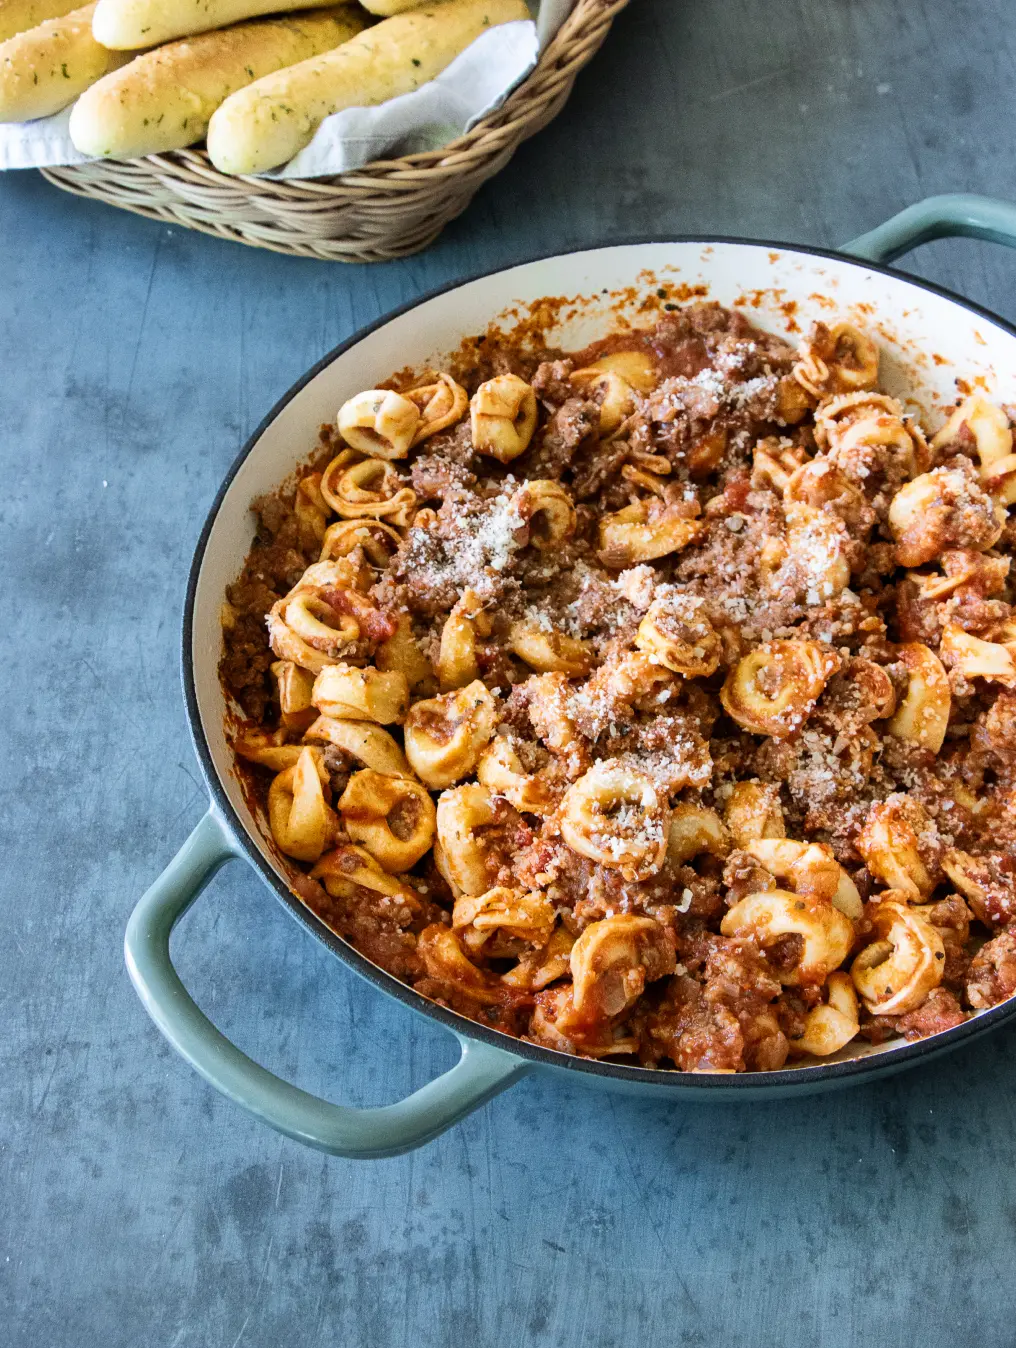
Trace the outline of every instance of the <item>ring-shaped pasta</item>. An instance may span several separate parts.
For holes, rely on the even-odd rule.
[[[953,412],[939,431],[932,437],[931,448],[936,451],[946,448],[959,438],[965,427],[974,438],[982,470],[990,468],[1013,454],[1013,438],[1007,415],[1000,407],[978,392],[967,397]]]
[[[567,489],[558,482],[547,479],[532,479],[526,481],[513,495],[511,505],[513,513],[524,522],[529,532],[529,544],[541,551],[556,548],[571,538],[575,531],[577,520],[575,506]]]
[[[919,1008],[930,992],[941,983],[945,959],[942,937],[936,928],[907,905],[890,901],[876,904],[871,919],[880,938],[860,951],[851,967],[851,978],[869,1013],[881,1016],[901,1015]]]
[[[689,476],[695,481],[700,482],[704,481],[719,467],[729,446],[729,434],[727,428],[721,424],[712,426],[696,437],[687,452],[686,464]]]
[[[903,468],[909,477],[925,471],[930,461],[928,445],[920,426],[913,419],[905,419],[904,407],[897,399],[885,394],[861,391],[831,398],[815,411],[815,438],[820,448],[829,450],[833,463],[862,447],[884,447],[896,452]]]
[[[708,677],[718,668],[722,653],[722,642],[705,611],[703,601],[693,596],[676,594],[655,598],[640,624],[635,641],[638,648],[669,670],[687,678]]]
[[[438,844],[434,848],[436,864],[455,894],[478,895],[491,889],[491,878],[487,864],[490,849],[478,831],[493,824],[496,818],[495,800],[486,788],[476,782],[445,790],[439,798],[436,811],[436,828]]]
[[[714,810],[689,803],[678,803],[672,807],[666,851],[668,861],[674,866],[684,865],[698,855],[708,853],[720,858],[726,857],[731,849],[731,838],[727,829]]]
[[[628,652],[614,667],[603,666],[593,678],[604,686],[610,698],[633,706],[638,709],[657,711],[670,700],[677,685],[675,674],[642,650]]]
[[[658,477],[666,477],[672,473],[672,465],[669,459],[662,455],[649,453],[633,447],[627,451],[626,457],[627,461],[622,467],[622,476],[628,466]]]
[[[435,382],[419,386],[407,392],[404,396],[415,404],[420,414],[420,420],[411,442],[414,447],[434,435],[456,424],[466,413],[469,403],[467,391],[447,374],[440,372]]]
[[[1016,877],[1009,870],[1009,859],[998,853],[975,856],[954,847],[948,850],[942,860],[942,868],[962,896],[966,899],[978,920],[994,932],[1006,924],[1009,916],[1016,907]]]
[[[848,973],[837,971],[829,975],[825,986],[826,1002],[810,1010],[806,1017],[803,1036],[790,1041],[791,1052],[796,1055],[829,1056],[843,1049],[859,1032],[858,1000],[851,977]]]
[[[991,851],[975,856],[956,848],[950,848],[943,859],[943,869],[968,904],[968,915],[972,915],[994,934],[1001,932],[1009,925],[1016,908],[1016,876],[1011,869],[1011,857],[1007,851]],[[968,923],[964,936],[970,936]]]
[[[1010,454],[983,467],[980,472],[982,486],[997,503],[1006,508],[1016,502],[1016,454]]]
[[[386,871],[398,873],[408,870],[427,853],[434,839],[436,819],[435,806],[427,789],[415,780],[402,776],[389,776],[368,768],[355,773],[350,778],[337,806],[349,836],[368,851]]]
[[[410,778],[414,775],[402,750],[394,738],[378,724],[361,720],[339,719],[320,714],[304,733],[305,740],[331,744],[348,754],[365,767],[388,776]]]
[[[573,983],[573,1005],[579,1016],[590,1022],[609,1020],[621,1015],[636,1002],[648,983],[672,974],[676,966],[675,945],[672,933],[652,918],[625,914],[608,917],[587,926],[571,948],[570,961]]]
[[[627,462],[621,466],[621,475],[624,480],[633,486],[650,492],[662,500],[671,484],[666,480],[670,469],[669,463],[665,470],[659,465],[648,466],[644,461],[638,464]]]
[[[793,503],[785,507],[787,558],[797,569],[802,578],[810,603],[813,597],[821,601],[838,597],[851,581],[848,551],[851,540],[843,521],[836,514],[802,503]]]
[[[1005,521],[1005,510],[996,504],[960,469],[936,468],[907,482],[893,496],[888,513],[888,523],[896,544],[896,561],[903,567],[918,567],[937,558],[960,531],[966,545],[976,550],[987,550],[999,540]]]
[[[863,494],[838,466],[822,454],[797,468],[791,473],[784,489],[784,500],[787,505],[806,505],[819,510],[833,509],[840,518],[850,522],[863,516],[867,505]]]
[[[506,1001],[506,990],[492,977],[472,964],[462,947],[458,934],[442,924],[430,924],[418,936],[417,949],[429,977],[450,987],[462,997],[480,1004],[494,1004]]]
[[[585,369],[617,373],[630,385],[640,393],[650,393],[657,385],[659,378],[659,371],[654,359],[648,351],[644,350],[622,350],[606,354],[594,360]]]
[[[389,638],[378,645],[374,658],[375,667],[383,672],[401,672],[406,679],[409,688],[415,691],[425,684],[429,692],[433,687],[433,670],[430,662],[420,649],[413,632],[412,621],[408,612],[404,611],[394,614],[395,630]]]
[[[517,810],[542,816],[549,814],[556,806],[555,795],[539,774],[525,772],[508,735],[499,735],[492,740],[483,751],[477,763],[476,772],[478,781],[494,794],[502,796]]]
[[[405,717],[409,702],[409,689],[405,675],[397,671],[385,672],[369,667],[363,669],[343,664],[329,666],[320,672],[315,681],[312,701],[320,712],[334,719],[368,721],[380,724],[401,723]]]
[[[891,678],[884,668],[863,657],[852,657],[845,671],[845,676],[856,692],[858,699],[864,705],[858,707],[858,715],[866,718],[866,723],[891,717],[896,709],[896,692]]]
[[[940,642],[939,652],[945,665],[963,675],[965,679],[981,678],[999,683],[1008,688],[1016,687],[1016,662],[1009,647],[998,642],[988,641],[972,635],[955,623],[947,622],[944,626]]]
[[[280,850],[290,857],[305,862],[317,862],[333,838],[336,820],[325,800],[319,764],[321,754],[308,747],[302,750],[294,766],[279,773],[270,784],[268,795],[268,815],[272,835]]]
[[[597,763],[566,791],[560,807],[560,829],[562,838],[573,850],[607,868],[620,871],[627,880],[643,880],[658,872],[665,859],[671,814],[666,801],[650,778],[608,758]]]
[[[756,734],[785,738],[800,729],[813,709],[829,678],[840,669],[842,662],[835,650],[816,642],[804,640],[780,640],[759,645],[730,670],[720,694],[721,702],[728,715],[744,729]]]
[[[409,398],[391,390],[366,390],[346,401],[339,410],[337,417],[337,429],[347,445],[369,456],[389,460],[404,458],[412,445],[421,419],[420,408]]]
[[[352,901],[362,898],[364,891],[396,901],[405,909],[407,920],[421,909],[420,898],[406,882],[385,871],[376,859],[362,847],[351,844],[343,844],[322,857],[310,873],[312,879],[318,880],[332,897]]]
[[[1001,594],[1005,591],[1012,562],[1012,557],[992,556],[966,548],[945,549],[935,560],[935,564],[941,567],[944,574],[939,577],[916,572],[909,572],[906,579],[917,586],[923,600],[939,600],[948,598],[960,589],[970,587],[984,597]]]
[[[280,773],[295,766],[305,745],[285,743],[286,730],[268,731],[257,729],[244,729],[233,739],[232,745],[236,753],[245,759]]]
[[[340,660],[351,651],[360,637],[360,626],[353,613],[340,610],[333,601],[357,585],[361,579],[358,570],[346,558],[311,564],[289,593],[273,605],[267,617],[269,640],[272,649],[277,656],[315,674]]]
[[[865,446],[878,446],[896,449],[908,471],[917,470],[928,461],[928,449],[921,429],[915,422],[903,420],[902,411],[886,412],[876,409],[865,416],[860,416],[842,430],[834,444],[835,449],[845,454],[856,447]],[[878,396],[879,402],[883,401],[881,395],[858,395],[872,401]]]
[[[794,367],[793,377],[810,393],[818,399],[834,392],[843,394],[873,388],[878,380],[879,354],[877,345],[865,334],[851,324],[841,323],[829,328],[817,323],[815,330],[801,345],[801,358]]]
[[[548,942],[542,949],[524,953],[513,967],[502,975],[501,981],[511,987],[530,992],[539,991],[570,971],[570,953],[576,941],[565,927],[559,925],[554,929]]]
[[[730,937],[752,937],[764,951],[786,937],[795,935],[802,938],[801,956],[796,966],[789,969],[777,968],[774,972],[784,985],[793,986],[820,984],[847,958],[854,940],[855,931],[853,923],[828,901],[777,889],[750,894],[731,907],[722,919],[720,930],[723,935]]]
[[[280,616],[286,627],[308,646],[336,657],[350,650],[360,637],[360,625],[351,613],[338,611],[321,596],[309,591],[302,591],[280,605]]]
[[[647,501],[639,501],[605,517],[599,524],[599,560],[609,569],[620,570],[639,563],[654,560],[681,550],[701,537],[705,527],[701,521],[686,517],[666,508],[653,514]]]
[[[601,438],[611,435],[636,408],[635,389],[624,377],[615,370],[592,367],[586,367],[572,372],[569,377],[572,384],[576,385],[588,395],[599,394],[599,433]]]
[[[375,568],[386,568],[402,542],[398,531],[378,520],[363,518],[337,520],[325,530],[322,542],[321,561],[345,557],[359,547],[367,561]]]
[[[497,714],[497,703],[483,683],[477,680],[464,688],[414,703],[405,720],[404,739],[407,758],[421,780],[434,789],[450,786],[472,772],[483,750],[493,735]]]
[[[815,406],[816,396],[808,392],[791,374],[781,377],[778,381],[776,389],[776,420],[780,426],[793,426],[799,424]]]
[[[287,597],[292,596],[302,591],[355,590],[362,593],[373,583],[373,576],[369,567],[358,563],[352,557],[337,557],[329,560],[320,560],[309,565]]]
[[[443,624],[437,660],[438,681],[442,692],[455,691],[479,679],[480,671],[477,649],[477,639],[490,637],[492,626],[481,599],[471,588],[462,593]]]
[[[538,410],[535,392],[527,382],[515,374],[503,374],[486,381],[479,386],[470,401],[471,436],[474,451],[506,464],[520,456],[528,447],[537,426]]]
[[[579,677],[589,673],[595,661],[593,649],[589,642],[568,636],[553,630],[548,631],[538,626],[522,622],[516,622],[511,626],[507,643],[508,648],[532,669],[540,673],[560,672],[570,677]]]
[[[854,843],[870,872],[890,888],[901,892],[911,900],[918,901],[930,895],[935,886],[935,880],[921,857],[921,840],[930,830],[930,819],[920,803],[904,793],[894,793],[884,800],[873,803]]]
[[[324,536],[326,530],[329,512],[327,504],[320,490],[321,473],[310,473],[301,479],[297,485],[293,506],[294,514],[302,526],[319,542]]]
[[[278,660],[271,665],[271,672],[276,684],[280,710],[280,723],[284,730],[298,732],[305,731],[317,715],[311,701],[314,678],[313,673],[290,661]]]
[[[370,458],[342,466],[340,470],[333,472],[337,459],[325,469],[322,479],[321,490],[331,508],[344,519],[369,518],[383,519],[400,528],[408,527],[417,503],[416,493],[409,487],[403,485],[397,473],[386,460],[378,458]]]
[[[924,643],[904,643],[897,648],[896,657],[906,668],[909,676],[907,691],[887,724],[888,733],[938,754],[944,741],[951,709],[951,690],[946,670],[938,658]]]
[[[740,849],[746,849],[753,841],[761,839],[781,839],[786,837],[785,825],[778,786],[746,781],[733,784],[725,809],[725,823],[735,846]]]
[[[787,441],[768,436],[755,446],[752,456],[751,484],[755,489],[766,488],[779,495],[785,495],[793,474],[801,467],[801,451],[795,448],[787,448]]]
[[[777,594],[785,588],[789,579],[784,569],[788,563],[790,552],[786,538],[782,536],[766,538],[761,548],[758,561],[758,574],[764,588]],[[789,578],[793,582],[797,578],[792,574]]]
[[[480,895],[463,894],[456,898],[451,923],[468,950],[496,955],[496,947],[492,950],[492,938],[499,937],[523,942],[541,949],[550,941],[555,921],[554,907],[548,897],[540,891],[527,891],[503,887],[496,887]]]
[[[360,636],[359,623],[349,614],[341,614],[309,588],[276,602],[266,618],[271,649],[280,658],[314,674],[341,661],[342,657],[351,652]]]
[[[549,988],[537,995],[528,1033],[537,1044],[563,1053],[597,1059],[613,1056],[638,1054],[640,1038],[626,1029],[623,1022],[616,1024],[610,1021],[592,1020],[578,1011],[573,1002],[573,987],[569,984],[554,988]]]
[[[839,863],[828,845],[784,839],[759,838],[747,842],[744,849],[777,879],[789,881],[795,892],[830,902],[853,922],[863,916],[863,904],[858,890],[852,879]]]

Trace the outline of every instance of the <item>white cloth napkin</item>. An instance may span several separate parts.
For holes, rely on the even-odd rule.
[[[324,120],[309,145],[285,165],[261,176],[277,179],[317,177],[346,172],[376,159],[435,149],[456,138],[499,105],[535,65],[540,50],[553,37],[574,4],[574,0],[540,0],[536,22],[523,20],[499,26],[481,35],[436,78],[419,89],[378,106],[346,109]],[[76,164],[90,160],[75,149],[68,134],[70,108],[51,117],[20,124],[0,124],[0,170]]]

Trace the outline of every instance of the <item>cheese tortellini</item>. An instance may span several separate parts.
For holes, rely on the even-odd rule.
[[[246,570],[223,604],[224,680],[245,718],[232,731],[236,755],[257,779],[249,799],[303,900],[375,963],[450,1010],[551,1051],[694,1072],[762,1071],[856,1053],[861,1042],[937,1034],[1016,990],[1016,591],[1011,572],[1016,471],[1010,408],[971,385],[929,441],[915,406],[880,388],[880,348],[857,311],[812,327],[796,348],[712,303],[676,304],[669,281],[646,300],[656,326],[627,328],[576,354],[541,350],[544,337],[522,323],[516,344],[489,331],[467,340],[445,370],[405,371],[348,398],[295,482],[257,503],[259,530]]]

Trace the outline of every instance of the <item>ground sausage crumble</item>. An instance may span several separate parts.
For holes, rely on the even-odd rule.
[[[426,996],[480,1023],[565,1053],[690,1072],[768,1071],[841,1052],[854,1042],[932,1036],[1016,993],[1016,628],[1011,573],[1016,470],[1008,412],[971,394],[931,439],[911,410],[879,389],[877,345],[850,324],[816,325],[796,350],[723,307],[698,302],[669,312],[653,329],[618,332],[581,352],[527,352],[489,338],[471,366],[395,378],[346,402],[295,485],[254,502],[258,537],[223,607],[222,685],[243,716],[230,724],[238,762],[301,900],[366,956]]]

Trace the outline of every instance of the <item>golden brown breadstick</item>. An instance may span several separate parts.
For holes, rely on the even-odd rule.
[[[389,17],[408,10],[422,7],[426,0],[360,0],[361,5],[373,14],[383,17]]]
[[[93,30],[97,39],[111,49],[132,50],[151,47],[173,39],[218,29],[249,18],[309,8],[332,7],[338,0],[197,0],[118,0],[98,0]]]
[[[366,27],[368,16],[350,7],[342,7],[278,19],[253,21],[165,45],[135,58],[130,64],[98,81],[79,98],[70,115],[70,136],[78,150],[92,156],[130,159],[190,145],[204,138],[211,114],[231,93],[270,73],[341,45]]]
[[[0,0],[0,43],[11,37],[35,27],[49,19],[61,17],[80,7],[78,0]]]
[[[129,59],[123,54],[107,50],[93,38],[91,25],[95,4],[74,11],[61,18],[51,19],[0,44],[0,122],[22,122],[51,115],[71,103],[94,82]]]
[[[468,45],[489,27],[529,16],[524,0],[447,0],[385,20],[335,50],[261,79],[227,99],[210,119],[207,148],[215,166],[226,173],[252,174],[283,164],[308,144],[324,118],[344,108],[375,105],[412,91],[435,77]]]

